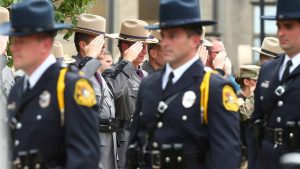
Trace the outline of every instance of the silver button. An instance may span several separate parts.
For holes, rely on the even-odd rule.
[[[143,116],[143,112],[139,112],[141,113],[138,115]]]
[[[178,156],[177,159],[178,162],[181,162],[182,161],[182,157],[180,156]]]
[[[293,133],[289,133],[289,137],[292,138],[294,137]]]
[[[281,121],[281,117],[277,117],[277,123],[280,123]]]
[[[16,128],[19,129],[22,127],[22,122],[21,124],[20,122],[16,124]]]
[[[261,102],[264,98],[263,96],[260,96],[260,97]]]
[[[187,116],[185,115],[183,115],[182,118],[183,121],[186,121],[187,120]]]
[[[152,146],[154,147],[152,148],[158,148],[158,143],[157,142],[153,142]]]
[[[282,107],[284,103],[282,102],[284,101],[278,101],[277,104],[278,107]]]
[[[14,145],[17,146],[18,146],[20,142],[18,141],[20,140],[15,140]]]
[[[36,118],[37,120],[41,120],[42,118],[42,116],[41,115],[37,115]]]
[[[166,163],[170,162],[170,158],[168,157],[166,157],[165,160],[165,162],[168,162]]]
[[[164,125],[163,124],[162,122],[158,122],[157,125],[158,128],[160,128]]]

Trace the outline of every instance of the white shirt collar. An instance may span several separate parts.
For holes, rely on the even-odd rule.
[[[49,55],[42,63],[30,76],[26,75],[25,78],[25,82],[28,78],[29,82],[30,88],[31,90],[36,84],[43,74],[52,64],[56,63],[56,60],[54,56],[53,55]]]
[[[199,56],[197,55],[194,56],[194,57],[179,67],[175,69],[172,69],[169,63],[166,64],[166,68],[163,76],[162,83],[162,88],[164,89],[166,86],[170,72],[173,72],[174,76],[174,79],[173,77],[172,81],[174,85],[180,78],[183,74],[192,64],[198,60],[199,60]]]

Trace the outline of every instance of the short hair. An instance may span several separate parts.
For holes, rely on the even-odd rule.
[[[128,41],[120,39],[118,41],[118,47],[121,54],[122,56],[122,50],[121,46],[124,42],[125,43],[129,46],[133,45],[135,42],[133,41]]]
[[[48,32],[44,32],[38,33],[36,34],[39,40],[40,39],[41,40],[42,39],[49,38],[53,41],[56,35],[57,35],[57,31],[46,31]]]
[[[210,37],[208,37],[207,40],[213,43],[213,42],[217,41],[218,42],[222,42],[221,38],[214,36]],[[208,46],[206,47],[208,51],[211,51],[212,47],[213,46]]]
[[[202,32],[203,31],[202,26],[200,26],[196,24],[192,24],[190,25],[182,26],[182,27],[185,31],[187,33],[188,37],[195,35],[197,35],[201,36]]]
[[[91,39],[95,36],[87,34],[78,32],[75,32],[74,38],[75,48],[76,46],[76,50],[79,54],[80,48],[79,42],[82,41],[87,42],[85,43],[90,43]]]

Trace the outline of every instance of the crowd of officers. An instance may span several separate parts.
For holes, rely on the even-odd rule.
[[[159,23],[152,25],[137,19],[128,19],[121,22],[119,33],[106,33],[106,19],[101,16],[85,13],[80,15],[76,26],[55,22],[52,4],[46,0],[24,0],[11,6],[11,12],[0,6],[0,113],[0,149],[1,153],[0,168],[7,169],[136,169],[209,169],[299,169],[300,131],[299,97],[300,91],[299,77],[300,71],[300,1],[290,0],[278,0],[276,16],[262,16],[263,19],[277,20],[277,37],[266,37],[260,48],[252,48],[261,55],[258,65],[242,65],[236,78],[231,74],[232,66],[221,39],[215,37],[205,38],[205,26],[216,24],[216,21],[200,19],[200,8],[198,0],[160,0]],[[71,29],[75,32],[74,43],[77,53],[71,57],[64,55],[61,42],[55,41],[57,30]],[[117,39],[120,56],[117,63],[112,64],[112,56],[105,48],[105,38]],[[10,37],[14,73],[7,65],[7,45]],[[148,53],[149,59],[144,59]]]

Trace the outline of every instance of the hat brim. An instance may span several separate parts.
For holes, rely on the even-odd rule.
[[[145,29],[153,30],[160,29],[167,29],[169,28],[183,26],[188,25],[192,25],[207,26],[216,24],[217,22],[213,20],[200,20],[202,21],[196,20],[196,21],[192,19],[188,20],[186,20],[180,21],[181,20],[172,21],[164,23],[161,23],[153,25],[146,26]]]
[[[252,51],[253,50],[264,55],[274,58],[277,56],[273,55],[272,55],[261,51],[261,48],[257,47],[252,47]]]
[[[27,30],[19,31],[15,31],[12,27],[11,23],[9,22],[7,22],[0,25],[0,35],[15,36],[21,36],[30,35],[38,33],[53,31],[55,31],[65,29],[69,29],[73,26],[69,24],[57,23],[54,24],[53,27],[49,28],[43,28]]]
[[[202,39],[202,45],[209,47],[213,46],[213,44],[209,41],[205,39]]]
[[[114,39],[117,39],[129,41],[135,42],[139,41],[137,42],[152,43],[159,43],[159,40],[155,38],[141,39],[128,38],[120,37],[120,34],[118,33],[114,33],[110,34],[106,34],[106,37]]]
[[[266,20],[276,20],[276,16],[261,16],[261,19]]]
[[[96,36],[100,35],[101,34],[105,35],[105,32],[94,31],[92,30],[84,29],[75,27],[73,30],[76,32],[78,32],[91,35]]]
[[[73,58],[69,58],[67,59],[63,58],[62,61],[63,63],[68,64],[74,63],[77,61]]]

